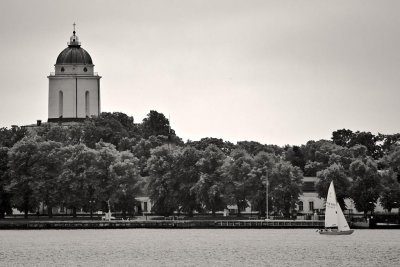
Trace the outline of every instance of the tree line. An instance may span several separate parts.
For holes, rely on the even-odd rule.
[[[87,119],[84,123],[68,124],[48,124],[38,127],[0,128],[0,216],[11,213],[13,207],[25,213],[36,212],[42,203],[51,217],[52,207],[62,207],[90,212],[97,210],[107,210],[110,202],[113,211],[120,211],[125,215],[134,213],[135,197],[142,195],[149,196],[153,204],[152,212],[163,215],[169,215],[176,211],[191,215],[195,212],[210,212],[214,214],[230,205],[237,205],[239,212],[250,205],[265,216],[267,180],[269,193],[269,209],[272,213],[288,217],[295,213],[302,190],[303,176],[316,176],[320,179],[316,186],[317,191],[323,199],[326,195],[330,181],[334,180],[338,200],[345,210],[344,198],[352,198],[358,211],[372,212],[378,201],[389,211],[400,204],[400,144],[400,134],[388,135],[374,135],[368,132],[354,132],[344,129],[333,132],[331,140],[310,141],[301,146],[288,146],[267,145],[252,141],[242,141],[235,144],[216,138],[204,138],[199,141],[183,141],[176,134],[163,114],[152,110],[141,123],[135,123],[133,118],[123,113],[103,113],[98,117]]]

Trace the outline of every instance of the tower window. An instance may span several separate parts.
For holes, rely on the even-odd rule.
[[[87,72],[87,68],[85,66],[83,70],[85,71],[83,72]]]
[[[62,118],[63,116],[63,92],[61,91],[59,91],[59,117]]]
[[[90,108],[89,103],[90,105],[89,100],[90,102],[89,95],[89,91],[86,91],[85,94],[85,113],[86,117],[89,117],[90,115]]]
[[[64,72],[64,67],[62,67],[61,70],[61,72]]]

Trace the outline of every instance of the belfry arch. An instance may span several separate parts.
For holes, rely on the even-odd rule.
[[[59,118],[62,118],[63,116],[63,93],[60,89],[59,94]]]

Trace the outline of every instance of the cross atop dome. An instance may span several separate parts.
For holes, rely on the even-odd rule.
[[[73,24],[73,34],[70,38],[70,42],[68,42],[68,46],[71,47],[80,47],[81,43],[80,44],[78,36],[76,36],[75,25],[76,27],[75,21]]]

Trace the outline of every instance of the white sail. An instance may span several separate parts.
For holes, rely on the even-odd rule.
[[[338,225],[338,220],[336,210],[336,206],[337,204],[335,191],[333,181],[330,184],[326,200],[325,220],[325,227],[337,227]]]
[[[346,231],[350,230],[349,226],[340,206],[338,202],[337,205],[337,213],[338,227],[338,231]]]
[[[320,234],[331,235],[348,235],[352,234],[355,230],[350,230],[349,226],[345,218],[341,208],[337,201],[333,181],[330,184],[326,200],[325,221],[325,228],[337,228],[337,230],[333,229],[326,229],[318,231]]]

